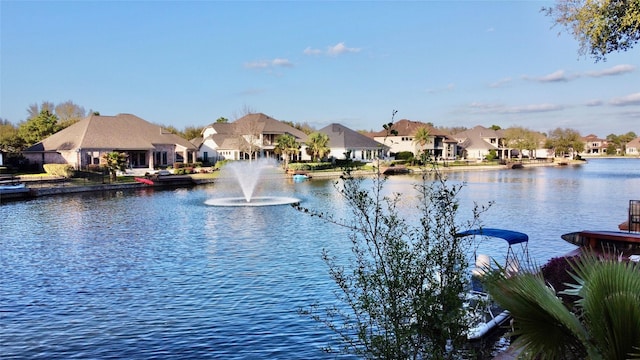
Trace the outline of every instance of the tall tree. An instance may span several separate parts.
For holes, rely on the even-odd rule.
[[[552,18],[554,25],[563,26],[579,43],[579,54],[584,55],[588,54],[594,58],[596,62],[601,60],[605,61],[607,55],[613,52],[630,50],[640,39],[640,0],[557,0],[555,6],[543,8],[543,12]]]
[[[236,124],[235,131],[238,138],[239,149],[249,157],[247,158],[251,161],[258,150],[259,151],[261,148],[261,138],[262,134],[260,125],[255,121],[245,121],[239,124]]]
[[[274,150],[277,154],[282,154],[284,162],[283,166],[286,171],[288,168],[289,161],[292,155],[298,154],[301,145],[297,142],[295,137],[289,134],[282,134],[284,135],[279,135],[276,139],[277,144]]]
[[[216,123],[228,123],[229,121],[228,119],[224,117],[221,117],[216,120]]]
[[[188,126],[184,128],[185,129],[181,132],[181,136],[186,139],[190,140],[196,138],[198,138],[202,133],[203,127],[189,126]]]
[[[549,132],[545,146],[546,148],[554,150],[555,155],[561,157],[567,154],[574,156],[577,153],[584,151],[585,145],[581,138],[580,134],[577,130],[565,128],[557,128]]]
[[[18,128],[11,123],[7,120],[0,119],[0,150],[10,153],[16,153],[23,149],[23,142],[18,133]]]
[[[529,129],[521,127],[513,127],[505,130],[504,134],[505,138],[505,144],[507,147],[517,149],[519,152],[519,156],[521,159],[524,150],[529,150],[530,156],[534,156],[534,152],[537,148],[540,137],[538,133]]]
[[[83,107],[78,105],[74,103],[70,100],[69,100],[55,106],[55,113],[59,120],[59,127],[62,129],[74,124],[85,117],[87,113]]]
[[[433,139],[428,128],[423,126],[417,129],[415,134],[413,138],[414,138],[413,142],[418,146],[417,153],[419,154],[423,161],[427,159],[427,151],[425,148],[426,145],[432,143]]]
[[[328,135],[320,132],[315,132],[310,134],[306,143],[307,147],[306,150],[307,154],[311,156],[313,162],[317,161],[322,160],[325,156],[329,154],[330,150],[329,145],[329,139]]]
[[[58,117],[50,112],[51,111],[45,109],[40,111],[39,115],[31,118],[24,122],[19,127],[19,135],[24,141],[26,146],[30,146],[53,134],[59,130]]]
[[[39,116],[41,112],[45,110],[52,114],[56,113],[55,112],[55,105],[51,102],[47,101],[43,101],[40,106],[36,103],[30,104],[28,108],[27,107],[28,119],[30,119]]]

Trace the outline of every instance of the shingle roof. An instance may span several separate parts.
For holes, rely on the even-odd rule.
[[[236,127],[247,127],[254,126],[256,131],[263,134],[290,134],[297,138],[298,141],[307,141],[307,135],[303,132],[281,121],[272,118],[262,113],[255,113],[253,114],[248,114],[237,120],[233,123]]]
[[[333,123],[319,130],[319,132],[327,134],[329,137],[329,147],[344,148],[373,149],[380,148],[382,144],[366,136],[337,123]]]
[[[158,125],[153,124],[131,114],[120,114],[113,116],[92,115],[52,135],[24,151],[31,152],[82,149],[108,149],[131,150],[151,150],[157,145],[166,144],[179,145],[189,149],[197,149],[195,145],[180,136],[170,133]]]

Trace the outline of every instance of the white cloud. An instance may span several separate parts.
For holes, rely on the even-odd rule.
[[[499,88],[504,86],[508,84],[512,81],[512,78],[508,77],[506,78],[504,78],[490,84],[489,83],[489,87],[494,88]]]
[[[591,71],[586,73],[587,76],[596,77],[611,76],[623,74],[632,72],[635,70],[635,66],[628,64],[624,64],[620,65],[617,65],[610,68],[598,71]]]
[[[358,48],[347,48],[343,41],[333,46],[329,46],[327,50],[327,54],[332,55],[340,55],[346,53],[356,53],[360,51],[360,49]]]
[[[592,107],[599,106],[603,105],[603,101],[598,99],[593,99],[595,100],[590,100],[585,103],[586,106],[588,106]]]
[[[245,68],[256,69],[267,69],[277,67],[286,67],[290,68],[295,66],[288,59],[280,58],[276,58],[272,60],[261,60],[245,63]]]
[[[472,109],[472,112],[477,113],[511,114],[528,113],[532,113],[556,111],[564,109],[564,107],[560,105],[550,104],[534,104],[519,106],[514,106],[510,107],[499,104],[481,103],[475,102],[469,105]]]
[[[324,52],[321,50],[308,47],[302,52],[306,55],[319,55],[324,54],[330,56],[336,56],[341,55],[347,53],[356,53],[362,50],[359,48],[350,48],[346,46],[344,42],[340,42],[335,45],[326,47],[328,48]]]
[[[322,50],[318,49],[314,49],[310,47],[308,47],[302,52],[306,55],[318,55],[322,54]]]
[[[537,78],[533,79],[540,82],[564,82],[569,80],[569,77],[566,76],[564,70],[558,70],[554,72]]]
[[[611,99],[609,103],[610,104],[616,106],[629,106],[640,105],[640,93],[636,93],[625,96]]]

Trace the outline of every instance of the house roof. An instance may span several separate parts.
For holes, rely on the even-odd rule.
[[[396,130],[398,134],[395,136],[414,136],[418,129],[423,128],[427,128],[430,134],[434,136],[446,136],[446,134],[441,131],[436,129],[430,125],[422,122],[408,120],[406,119],[402,119],[393,124],[391,127],[392,130]],[[382,131],[371,133],[370,136],[375,137],[384,137],[389,135],[386,130],[382,130]]]
[[[156,145],[169,144],[176,145],[195,150],[196,146],[180,136],[170,133],[158,125],[153,124],[131,114],[119,114],[115,116],[92,115],[48,137],[25,150],[25,152],[34,152],[82,149],[108,149],[131,150],[152,150]]]
[[[635,148],[640,148],[640,137],[637,138],[631,141],[626,144],[627,149],[632,147]]]
[[[454,138],[458,139],[471,138],[471,139],[476,138],[480,139],[489,138],[499,138],[503,137],[501,132],[494,130],[478,125],[471,129],[453,135]]]
[[[336,123],[333,123],[319,130],[319,132],[326,134],[329,138],[329,146],[333,148],[340,148],[375,149],[380,148],[382,144],[366,136],[344,126]]]
[[[254,113],[252,114],[248,114],[237,120],[233,123],[236,128],[236,131],[240,131],[243,127],[264,134],[289,134],[295,137],[299,141],[307,141],[307,135],[303,132],[281,121],[272,118],[262,113]]]

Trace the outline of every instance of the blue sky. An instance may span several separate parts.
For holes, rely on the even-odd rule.
[[[539,1],[441,1],[382,2],[348,1],[249,2],[197,1],[71,1],[4,1],[0,2],[1,17],[0,72],[0,117],[16,123],[26,118],[28,105],[45,101],[60,103],[68,100],[106,116],[129,112],[155,123],[178,127],[207,125],[222,116],[234,121],[249,109],[282,120],[305,123],[319,128],[335,121],[356,130],[378,130],[391,119],[392,110],[399,110],[395,118],[431,122],[437,126],[520,126],[545,132],[558,127],[576,128],[584,135],[593,133],[601,137],[633,131],[640,135],[640,45],[628,52],[611,54],[605,63],[578,56],[578,42],[560,28],[551,28],[551,19],[541,14],[540,8],[554,3]]]

